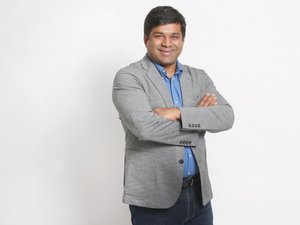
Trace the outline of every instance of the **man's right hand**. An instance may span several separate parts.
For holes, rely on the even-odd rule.
[[[204,97],[202,97],[202,98],[199,102],[197,106],[198,107],[204,107],[213,106],[217,105],[217,96],[216,98],[215,94],[212,94],[206,93]]]
[[[178,120],[180,120],[181,114],[179,109],[174,107],[175,108],[156,108],[152,111],[155,113],[158,115],[159,115],[167,119],[175,121]]]

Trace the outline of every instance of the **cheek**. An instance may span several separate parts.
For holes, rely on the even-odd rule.
[[[148,44],[147,51],[149,52],[153,54],[153,55],[157,55],[158,53],[157,47],[152,43],[149,45]]]
[[[182,51],[183,47],[183,46],[182,44],[179,48],[180,52]]]
[[[178,52],[180,53],[182,51],[183,47],[183,45],[181,44],[179,45],[177,45]]]
[[[151,51],[153,47],[153,46],[152,42],[148,41],[146,44],[146,47],[148,51]]]

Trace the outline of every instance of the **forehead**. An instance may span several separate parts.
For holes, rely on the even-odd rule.
[[[178,23],[173,23],[171,24],[159,25],[159,26],[152,28],[151,33],[160,33],[169,34],[180,33],[181,35],[181,25]]]

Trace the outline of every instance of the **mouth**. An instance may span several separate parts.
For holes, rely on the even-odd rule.
[[[164,56],[169,56],[175,51],[173,50],[165,50],[159,49],[160,53]]]

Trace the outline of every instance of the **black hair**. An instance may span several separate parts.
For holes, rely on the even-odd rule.
[[[157,26],[169,24],[173,23],[177,23],[181,25],[181,32],[184,40],[186,28],[186,24],[185,19],[183,16],[179,11],[175,9],[170,6],[160,6],[153,8],[148,14],[145,19],[144,24],[144,34],[145,36],[149,36],[152,29]]]

